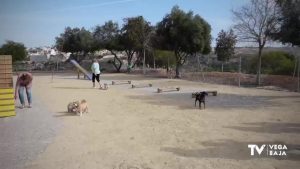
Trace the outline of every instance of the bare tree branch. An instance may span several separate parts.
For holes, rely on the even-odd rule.
[[[262,51],[267,41],[271,40],[271,33],[277,32],[279,27],[279,14],[277,5],[275,0],[251,0],[249,4],[244,6],[238,10],[233,10],[232,12],[235,19],[236,23],[233,27],[239,40],[243,42],[248,41],[257,43],[259,48],[258,57],[257,76],[257,80],[258,86],[260,83],[261,57]]]

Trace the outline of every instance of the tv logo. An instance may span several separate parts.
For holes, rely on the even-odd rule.
[[[254,144],[248,144],[248,148],[252,149],[251,150],[250,155],[253,156],[254,156],[255,152],[256,149],[256,152],[259,154],[257,155],[261,155],[261,154],[266,146],[265,144],[264,144],[260,147]]]
[[[264,152],[265,152],[267,156],[287,156],[286,152],[287,150],[287,146],[283,144],[264,144],[260,146],[259,146],[255,144],[248,144],[248,148],[250,149],[250,155],[253,156],[255,155],[255,151],[258,155],[260,155]]]

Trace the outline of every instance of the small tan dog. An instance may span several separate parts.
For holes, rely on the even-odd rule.
[[[79,105],[80,115],[81,117],[82,115],[82,113],[88,113],[88,105],[86,100],[84,99],[82,100],[81,101]]]
[[[104,85],[100,85],[100,89],[103,90],[107,90],[108,88],[108,84],[106,83],[102,84]]]
[[[72,113],[76,113],[78,116],[78,113],[81,117],[83,113],[88,113],[88,105],[86,100],[84,99],[80,101],[70,102],[67,107],[68,111],[68,112]]]

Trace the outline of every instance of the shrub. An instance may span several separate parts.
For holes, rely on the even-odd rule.
[[[264,53],[262,56],[262,68],[261,70],[263,74],[283,75],[292,75],[294,69],[294,65],[295,61],[294,56],[284,52],[267,52],[269,53]],[[247,62],[245,66],[247,67],[247,72],[250,73],[256,73],[257,59],[256,57],[250,57],[252,58],[246,61]]]

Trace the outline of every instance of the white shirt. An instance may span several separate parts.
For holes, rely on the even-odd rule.
[[[92,72],[95,74],[100,74],[100,68],[99,63],[95,62],[94,62],[91,67]]]

